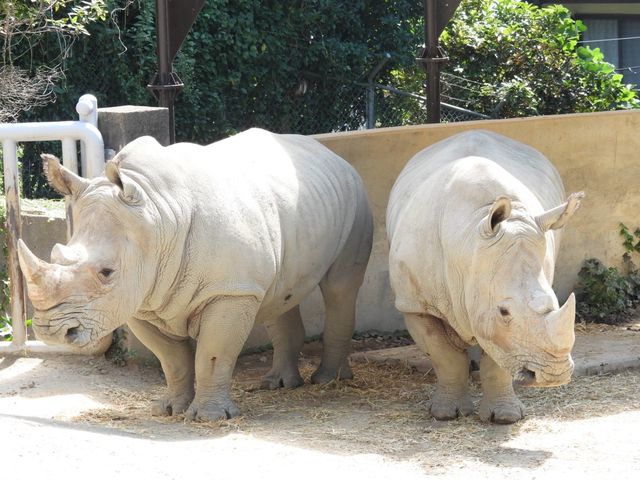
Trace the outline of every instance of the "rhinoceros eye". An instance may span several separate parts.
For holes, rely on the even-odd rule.
[[[504,307],[499,307],[500,314],[503,316],[510,316],[510,312],[508,308]]]
[[[99,273],[100,277],[104,280],[106,280],[113,274],[114,270],[109,268],[103,268]]]

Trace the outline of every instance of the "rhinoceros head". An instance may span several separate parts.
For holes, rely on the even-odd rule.
[[[56,244],[51,253],[51,264],[36,257],[21,239],[18,244],[20,265],[26,279],[29,295],[34,307],[33,328],[39,338],[49,343],[62,343],[77,347],[93,345],[129,319],[140,305],[144,294],[153,278],[146,257],[153,248],[153,223],[146,211],[147,197],[140,186],[121,172],[117,164],[111,161],[106,165],[105,176],[91,180],[83,179],[61,166],[58,159],[50,155],[43,155],[46,174],[50,184],[59,192],[66,196],[72,205],[73,234],[67,245]]]
[[[552,386],[568,382],[574,369],[570,353],[574,343],[575,299],[573,293],[561,308],[551,287],[555,257],[555,237],[551,231],[562,228],[579,206],[583,193],[571,194],[566,203],[537,216],[531,215],[524,206],[505,197],[498,198],[479,223],[475,232],[475,249],[470,274],[465,281],[465,302],[473,334],[482,348],[502,367],[525,385]]]

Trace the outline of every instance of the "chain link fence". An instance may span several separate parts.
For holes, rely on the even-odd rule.
[[[270,128],[283,132],[308,134],[360,130],[375,128],[425,124],[427,120],[424,95],[403,91],[391,86],[374,83],[348,82],[313,75],[302,82],[291,102],[291,116],[277,128]],[[441,102],[441,122],[445,123],[489,119],[488,116],[448,102]],[[321,91],[333,91],[333,102],[316,101],[317,98],[326,98],[326,95],[313,95]]]

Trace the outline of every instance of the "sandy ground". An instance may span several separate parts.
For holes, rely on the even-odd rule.
[[[401,366],[354,364],[356,380],[321,386],[308,385],[292,391],[258,391],[258,378],[269,369],[270,353],[241,357],[235,378],[233,395],[244,415],[221,423],[186,423],[182,417],[160,418],[149,416],[150,401],[161,393],[164,383],[160,369],[141,365],[118,367],[103,358],[70,357],[0,359],[0,442],[3,473],[22,471],[26,479],[37,473],[51,478],[82,479],[145,478],[153,479],[246,478],[393,478],[407,479],[436,477],[449,478],[636,478],[640,469],[640,370],[578,379],[564,387],[546,390],[523,389],[519,392],[529,412],[525,420],[513,426],[486,425],[475,416],[444,423],[428,417],[424,407],[433,389],[422,374]],[[308,379],[317,360],[313,345],[302,360],[302,375]],[[478,387],[474,385],[475,400],[479,399]]]

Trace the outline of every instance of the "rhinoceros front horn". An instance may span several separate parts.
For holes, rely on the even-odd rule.
[[[570,351],[574,345],[575,339],[574,325],[575,323],[575,310],[576,306],[575,295],[572,293],[564,304],[560,309],[548,314],[546,318],[549,337],[552,344],[555,349],[561,351]]]
[[[56,267],[40,259],[34,254],[30,250],[20,238],[18,244],[18,254],[20,266],[26,280],[30,299],[36,307],[40,306],[45,300],[54,290],[54,282],[55,272],[51,271]]]

